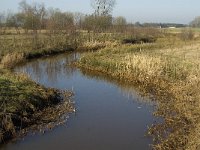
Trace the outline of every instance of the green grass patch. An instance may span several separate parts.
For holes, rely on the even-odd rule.
[[[26,75],[22,74],[17,75],[5,70],[0,70],[0,94],[1,92],[0,99],[0,106],[1,104],[0,111],[0,143],[15,137],[20,134],[26,133],[27,129],[31,127],[31,126],[40,125],[45,123],[49,123],[53,121],[58,121],[54,118],[58,118],[63,114],[72,111],[72,106],[69,100],[65,101],[65,106],[55,107],[57,105],[63,100],[62,93],[55,89],[46,88],[30,80]],[[68,98],[70,97],[65,97]]]

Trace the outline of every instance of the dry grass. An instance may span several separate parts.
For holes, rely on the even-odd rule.
[[[79,66],[85,68],[105,73],[115,78],[128,81],[138,86],[140,90],[154,95],[158,103],[158,107],[155,115],[163,118],[164,122],[156,124],[149,129],[149,133],[154,137],[154,149],[164,149],[168,150],[175,149],[186,149],[195,150],[199,148],[200,130],[200,91],[199,93],[200,85],[200,61],[199,57],[200,49],[198,42],[192,41],[193,42],[183,43],[180,45],[176,43],[169,46],[162,47],[161,43],[154,44],[136,45],[132,46],[128,45],[112,49],[107,48],[94,53],[89,53],[85,55],[80,59]]]
[[[8,54],[2,58],[1,63],[4,68],[12,68],[13,66],[14,65],[19,63],[23,61],[24,61],[25,57],[24,53],[10,53]]]

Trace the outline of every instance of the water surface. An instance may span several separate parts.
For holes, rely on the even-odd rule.
[[[78,69],[70,66],[68,64],[78,58],[80,54],[74,53],[70,54],[65,54],[31,61],[16,68],[16,72],[25,72],[29,74],[31,78],[37,82],[46,86],[61,89],[69,89],[74,91],[75,95],[73,99],[75,101],[76,113],[70,115],[66,125],[59,126],[51,131],[44,134],[28,135],[22,140],[17,141],[13,143],[9,143],[0,149],[5,150],[68,150],[66,149],[73,150],[144,150],[151,149],[149,145],[153,142],[150,137],[144,137],[147,130],[147,126],[149,126],[153,123],[154,119],[152,115],[153,105],[145,99],[139,96],[132,86],[111,80],[107,77],[102,77],[93,75],[89,72],[82,72]]]

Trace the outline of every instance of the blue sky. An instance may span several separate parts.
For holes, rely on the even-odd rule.
[[[189,23],[194,17],[199,16],[200,16],[200,0],[115,0],[117,1],[117,3],[114,9],[113,14],[115,16],[125,16],[129,22],[134,22],[138,21],[143,22],[160,22],[183,23]],[[45,7],[50,7],[59,8],[64,11],[78,12],[87,13],[92,13],[93,11],[90,5],[90,0],[27,0],[28,3],[39,2],[39,3],[43,3],[47,6]],[[0,0],[0,12],[10,10],[14,12],[18,11],[18,3],[22,0]]]

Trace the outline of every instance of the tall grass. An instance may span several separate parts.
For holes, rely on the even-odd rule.
[[[82,33],[76,32],[78,33],[70,34],[70,35],[59,33],[61,34],[54,34],[40,33],[34,34],[2,35],[0,37],[0,61],[3,65],[5,67],[11,67],[17,63],[23,61],[24,59],[35,58],[46,55],[50,55],[52,54],[65,52],[69,50],[94,50],[105,47],[109,45],[113,45],[118,44],[117,39],[113,39],[114,35],[109,33]]]
[[[24,53],[18,53],[14,52],[16,53],[9,53],[2,58],[1,63],[4,69],[5,68],[11,68],[14,67],[12,66],[21,62],[25,59],[25,57]]]

